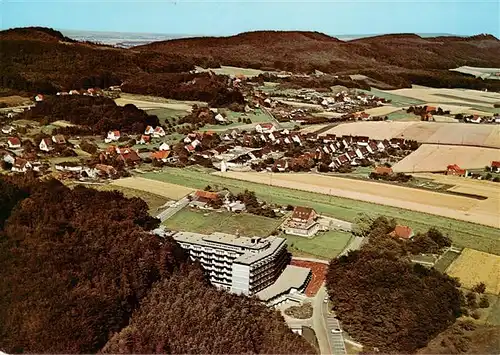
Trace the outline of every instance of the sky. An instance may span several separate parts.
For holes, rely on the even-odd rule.
[[[78,30],[158,33],[184,35],[230,35],[246,31],[259,30],[304,30],[319,31],[331,35],[360,35],[394,33],[409,33],[470,35],[484,33],[492,34],[500,39],[500,0],[481,0],[469,1],[451,0],[415,1],[401,0],[397,1],[359,0],[288,1],[238,0],[199,1],[171,0],[142,1],[90,0],[83,1],[73,0],[48,1],[44,0],[0,0],[0,27],[4,29],[13,27],[42,26],[59,29]]]

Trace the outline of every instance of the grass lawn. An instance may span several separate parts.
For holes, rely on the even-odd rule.
[[[317,258],[329,260],[339,255],[347,245],[352,236],[350,232],[334,231],[327,231],[329,232],[322,233],[312,238],[307,238],[298,236],[286,235],[282,236],[287,239],[288,246],[293,255],[300,256],[312,256]]]
[[[210,234],[214,232],[220,232],[232,234],[238,234],[244,236],[267,236],[277,228],[282,223],[281,219],[274,219],[250,214],[246,213],[236,214],[228,212],[204,211],[194,210],[195,209],[185,208],[163,223],[168,228],[174,230],[195,232],[205,234]]]
[[[256,124],[260,122],[273,122],[272,118],[266,113],[260,109],[255,109],[253,112],[247,113],[236,112],[228,110],[224,110],[224,113],[228,116],[226,116],[229,121],[232,121],[232,123],[225,125],[205,125],[199,130],[204,131],[208,131],[212,130],[225,131],[225,130],[247,125],[247,124],[242,122],[238,122],[238,118],[249,118],[252,124]]]
[[[419,121],[421,120],[420,116],[417,116],[412,113],[406,113],[406,111],[398,111],[388,114],[387,116],[389,120],[394,121]]]
[[[452,238],[454,245],[471,248],[493,254],[500,255],[500,242],[499,231],[495,228],[419,212],[332,196],[309,192],[278,187],[226,178],[188,169],[168,168],[159,173],[150,173],[142,174],[141,177],[168,182],[189,187],[201,189],[208,185],[219,185],[228,188],[234,193],[242,192],[246,189],[255,191],[258,197],[269,202],[284,205],[295,205],[311,207],[322,214],[353,222],[362,214],[373,216],[383,215],[397,219],[399,223],[408,225],[413,228],[415,232],[426,232],[429,228],[434,226]]]
[[[178,110],[167,108],[157,108],[159,109],[155,109],[147,110],[148,115],[154,115],[158,116],[160,123],[160,124],[165,125],[166,120],[167,121],[171,121],[175,118],[176,120],[189,114],[187,112],[183,110]]]
[[[446,270],[452,263],[460,254],[453,251],[447,251],[438,261],[434,266],[435,269],[443,273],[446,271]]]

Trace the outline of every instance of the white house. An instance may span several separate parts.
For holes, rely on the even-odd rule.
[[[107,135],[107,138],[105,139],[105,143],[109,143],[114,141],[118,141],[119,140],[121,136],[120,131],[116,130],[112,131],[109,131]]]
[[[44,100],[44,96],[41,94],[37,94],[35,97],[35,101],[38,102],[42,101]]]
[[[15,160],[15,156],[10,153],[6,152],[3,157],[3,161],[8,162],[6,163],[14,164]]]
[[[300,137],[297,135],[293,135],[292,138],[292,140],[300,145],[302,145],[302,143]]]
[[[255,130],[259,133],[271,133],[276,131],[276,127],[271,123],[260,123],[262,124],[258,124],[255,126]]]
[[[226,121],[226,120],[220,113],[215,116],[215,120],[221,123],[225,123]]]
[[[19,138],[15,137],[12,137],[8,139],[8,147],[11,149],[16,149],[21,148],[21,142]]]
[[[164,150],[162,151],[166,151],[170,150],[170,146],[166,143],[165,142],[163,143],[159,146],[159,150],[161,151]]]
[[[151,126],[147,126],[144,132],[145,135],[150,135],[154,133],[154,128]]]
[[[52,150],[52,142],[50,139],[46,138],[45,138],[43,139],[42,139],[39,145],[39,149],[43,151],[48,152],[51,150]]]
[[[197,139],[196,139],[192,141],[191,144],[194,148],[195,148],[202,143]]]
[[[12,133],[15,129],[14,127],[10,126],[4,126],[2,129],[2,133],[7,134],[8,134]]]
[[[154,129],[153,136],[154,137],[164,137],[166,135],[164,129],[162,127],[158,126]]]

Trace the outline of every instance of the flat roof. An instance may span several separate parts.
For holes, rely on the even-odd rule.
[[[286,241],[284,238],[274,237],[265,238],[269,244],[267,248],[262,251],[254,253],[246,253],[238,257],[235,261],[237,263],[249,265],[275,253],[282,245],[286,243]]]
[[[271,245],[267,238],[262,238],[257,242],[254,241],[260,237],[249,238],[251,237],[238,236],[230,234],[215,232],[209,235],[202,234],[191,232],[178,232],[173,235],[174,239],[180,242],[183,242],[201,245],[209,247],[225,249],[232,249],[236,247],[244,249],[251,249],[258,251]]]
[[[292,265],[287,265],[285,269],[275,282],[270,286],[262,290],[255,295],[263,301],[268,301],[279,295],[284,294],[289,292],[292,288],[299,289],[304,285],[311,271],[309,268],[300,267]]]

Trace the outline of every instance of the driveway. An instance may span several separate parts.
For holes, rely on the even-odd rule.
[[[162,221],[160,222],[163,222],[171,217],[188,205],[190,201],[187,196],[179,200],[171,206],[166,209],[158,214],[156,217]]]

